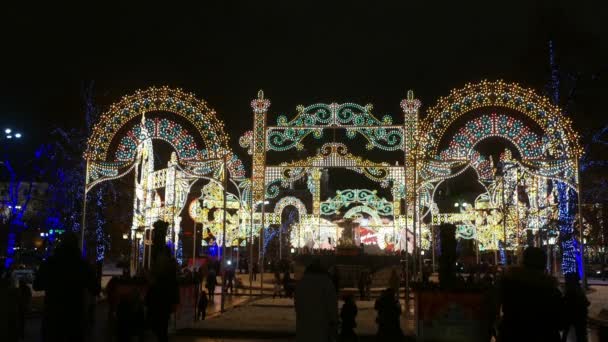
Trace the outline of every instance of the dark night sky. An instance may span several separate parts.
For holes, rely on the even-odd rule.
[[[547,41],[554,38],[562,71],[582,73],[584,79],[594,72],[601,80],[581,82],[586,90],[577,94],[579,111],[571,115],[582,129],[606,124],[602,104],[606,88],[608,52],[606,13],[599,5],[583,1],[466,2],[461,1],[423,2],[402,1],[400,6],[379,5],[375,2],[348,2],[342,6],[304,1],[284,1],[271,4],[256,2],[241,6],[213,6],[202,8],[174,4],[170,7],[147,4],[137,8],[114,7],[66,8],[42,8],[32,3],[21,9],[3,8],[0,18],[2,49],[0,87],[0,126],[13,126],[25,132],[30,143],[42,143],[52,127],[82,125],[80,89],[83,80],[96,80],[97,103],[103,108],[138,88],[164,84],[184,88],[207,100],[225,120],[238,155],[246,154],[236,143],[237,137],[252,126],[249,103],[260,87],[273,102],[271,113],[293,114],[296,105],[316,102],[349,101],[374,104],[377,114],[400,113],[399,104],[407,89],[413,88],[426,108],[451,89],[472,81],[501,78],[521,83],[541,91],[549,75]]]

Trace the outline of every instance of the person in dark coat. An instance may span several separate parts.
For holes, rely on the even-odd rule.
[[[225,269],[224,273],[225,283],[225,288],[227,294],[229,292],[231,295],[234,291],[234,280],[235,276],[234,269],[230,266]]]
[[[65,233],[62,238],[53,255],[46,260],[39,268],[34,281],[34,289],[38,291],[45,291],[42,330],[43,341],[81,341],[85,340],[87,325],[88,298],[94,295],[97,289],[95,273],[88,263],[82,258],[78,243],[78,238],[72,233]]]
[[[522,342],[530,341],[559,342],[560,338],[559,332],[562,326],[561,322],[563,310],[563,300],[556,279],[544,273],[546,262],[546,255],[542,249],[535,247],[527,247],[523,255],[523,267],[515,267],[507,271],[497,285],[497,311],[502,308],[503,316],[498,328],[498,340],[502,342],[509,342],[513,341]]]
[[[392,288],[386,288],[375,302],[375,309],[377,312],[376,322],[378,326],[377,335],[377,341],[402,341],[404,335],[401,329],[400,324],[401,307]]]
[[[147,313],[148,322],[158,342],[164,342],[168,341],[168,326],[171,313],[175,311],[177,304],[179,304],[179,289],[177,281],[177,265],[175,260],[171,255],[169,248],[165,246],[155,260],[151,271],[152,277],[150,286],[147,294],[146,303],[148,308]]]
[[[217,280],[215,270],[211,268],[208,273],[206,281],[206,287],[208,291],[209,301],[213,301],[215,290],[215,288],[217,284]]]
[[[564,310],[564,329],[562,341],[566,341],[566,340],[571,329],[574,329],[577,342],[587,342],[587,328],[588,306],[591,305],[579,283],[579,278],[577,273],[570,273],[565,276]]]
[[[341,325],[340,340],[343,342],[348,342],[357,341],[357,335],[355,334],[354,329],[357,325],[356,324],[356,318],[358,311],[353,295],[348,295],[344,297],[344,303],[341,309],[340,315],[341,321]]]
[[[257,262],[254,262],[252,266],[252,277],[254,281],[257,280],[257,275],[259,272],[259,267]]]
[[[337,334],[338,310],[338,303],[335,289],[327,271],[322,266],[319,259],[314,259],[307,268],[295,291],[294,307],[296,312],[296,342],[326,342],[335,341]]]
[[[207,293],[203,290],[201,293],[197,304],[198,308],[198,316],[197,318],[201,320],[205,320],[206,314],[206,310],[208,303],[208,298]]]
[[[19,302],[18,311],[19,315],[18,320],[19,328],[18,326],[20,338],[23,339],[25,338],[25,327],[26,315],[30,312],[31,308],[32,298],[32,292],[30,288],[22,278],[19,282],[19,286],[18,290],[19,294]]]
[[[283,288],[285,296],[285,297],[290,298],[292,297],[292,282],[289,271],[287,270],[286,270],[283,275],[283,279],[282,280],[283,284]]]
[[[358,283],[358,287],[360,296],[360,300],[363,300],[366,296],[365,297],[366,292],[367,274],[366,272],[361,272],[359,278]]]

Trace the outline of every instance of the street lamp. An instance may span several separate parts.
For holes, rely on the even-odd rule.
[[[5,139],[14,139],[12,138],[20,139],[22,136],[23,135],[19,132],[15,132],[10,128],[6,128],[4,131],[5,135],[4,136]]]

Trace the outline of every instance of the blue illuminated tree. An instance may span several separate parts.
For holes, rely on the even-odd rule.
[[[5,266],[9,266],[13,262],[19,234],[29,227],[28,221],[35,221],[39,213],[28,211],[30,205],[35,181],[45,180],[47,171],[52,161],[51,147],[47,145],[41,145],[35,152],[32,158],[25,158],[10,155],[6,151],[2,156],[0,172],[6,180],[6,188],[3,195],[0,198],[0,227],[2,232],[6,232],[6,253]],[[31,216],[26,220],[26,215]]]
[[[59,127],[53,131],[56,138],[56,149],[62,157],[63,163],[56,168],[55,178],[51,191],[56,207],[52,209],[52,219],[59,221],[66,230],[77,232],[81,231],[82,208],[84,197],[86,163],[83,156],[87,141],[94,123],[99,118],[99,112],[94,102],[93,81],[83,87],[82,96],[84,103],[85,126],[80,128],[74,128],[67,130]],[[89,204],[87,211],[87,232],[86,240],[94,242],[95,246],[94,256],[97,262],[103,262],[109,245],[109,237],[105,229],[107,222],[105,215],[108,198],[116,200],[117,193],[111,183],[101,183],[88,196],[87,200]]]
[[[553,185],[557,191],[558,211],[558,217],[555,221],[560,233],[559,239],[562,250],[562,270],[564,274],[577,272],[582,275],[582,249],[578,238],[581,228],[578,224],[576,215],[581,211],[585,226],[595,227],[590,234],[586,230],[585,232],[589,238],[596,237],[588,242],[595,243],[600,242],[605,244],[607,239],[604,239],[603,222],[606,212],[598,213],[595,204],[605,203],[608,196],[608,183],[605,179],[605,168],[608,164],[605,149],[608,145],[608,124],[597,131],[595,126],[583,135],[584,152],[579,161],[579,166],[581,174],[582,190],[581,196],[584,208],[578,208],[577,193],[562,182],[553,181]],[[550,80],[546,86],[547,94],[555,105],[565,104],[566,112],[579,113],[583,111],[578,104],[585,99],[581,95],[594,89],[600,79],[597,74],[576,72],[572,73],[561,73],[557,65],[553,43],[549,41],[549,62],[551,71]],[[565,97],[561,98],[562,90]],[[600,86],[602,93],[604,88]]]

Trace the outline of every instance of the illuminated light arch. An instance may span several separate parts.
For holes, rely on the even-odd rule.
[[[138,90],[134,94],[123,97],[119,102],[112,105],[109,110],[103,113],[98,123],[93,127],[93,131],[88,141],[88,145],[85,155],[86,159],[98,161],[107,161],[110,157],[110,145],[119,130],[132,119],[145,113],[158,112],[167,112],[181,116],[195,127],[204,143],[206,150],[202,151],[207,158],[217,158],[222,156],[221,152],[227,148],[229,139],[224,130],[224,123],[218,119],[214,110],[210,109],[204,101],[198,99],[191,93],[187,93],[179,89],[174,89],[167,87],[152,87],[142,91]]]
[[[288,206],[293,206],[297,209],[300,219],[301,220],[307,213],[306,207],[303,202],[299,199],[295,197],[291,196],[281,198],[275,205],[274,214],[281,215],[284,209]]]
[[[194,138],[187,130],[177,123],[171,120],[164,118],[156,118],[152,119],[146,119],[145,125],[149,133],[146,135],[142,133],[141,125],[136,125],[122,137],[115,153],[116,160],[123,161],[130,161],[134,159],[136,155],[138,145],[142,143],[148,138],[162,140],[170,144],[175,150],[179,159],[183,161],[188,160],[202,159],[201,151],[197,149]]]
[[[550,103],[550,99],[540,96],[530,89],[526,89],[516,84],[509,84],[502,81],[491,82],[487,81],[473,84],[467,84],[464,88],[452,90],[449,96],[441,98],[436,105],[428,110],[428,114],[422,125],[421,131],[425,133],[421,145],[421,152],[432,155],[437,155],[440,141],[454,121],[463,115],[475,109],[496,107],[509,108],[531,119],[540,126],[548,140],[549,146],[556,148],[561,147],[567,158],[575,158],[583,152],[579,142],[579,135],[573,130],[571,120],[564,115],[558,107]]]
[[[465,123],[450,140],[449,147],[440,153],[440,158],[446,160],[454,158],[465,158],[469,157],[476,145],[487,138],[494,137],[499,137],[508,140],[516,147],[523,159],[535,159],[543,157],[543,146],[542,139],[521,121],[505,115],[498,115],[494,113],[490,115],[483,115],[476,118]]]
[[[365,213],[369,215],[372,219],[373,224],[375,225],[379,225],[383,222],[380,216],[377,211],[373,209],[366,205],[360,205],[349,209],[344,215],[343,217],[347,219],[353,218],[356,214],[361,213]]]
[[[199,162],[211,159],[218,159],[227,154],[229,173],[233,179],[242,179],[246,176],[242,161],[228,147],[229,138],[224,129],[224,123],[216,116],[216,112],[207,106],[206,102],[197,98],[194,94],[164,86],[159,88],[155,87],[137,91],[131,95],[125,96],[118,102],[110,106],[110,109],[102,114],[99,121],[93,126],[92,132],[87,142],[87,148],[84,155],[90,166],[95,171],[87,181],[96,181],[101,178],[119,177],[135,158],[134,152],[144,139],[138,133],[142,126],[137,124],[124,136],[120,137],[117,151],[113,153],[113,142],[118,139],[119,132],[137,116],[151,116],[155,118],[146,118],[146,127],[152,139],[161,139],[170,143],[176,150],[179,161],[190,167],[193,173],[203,170],[207,173],[218,169],[220,163],[201,165]],[[172,119],[159,119],[155,117],[156,113],[165,113],[178,116],[193,126],[195,131],[188,131]],[[203,142],[200,146],[196,141]]]

